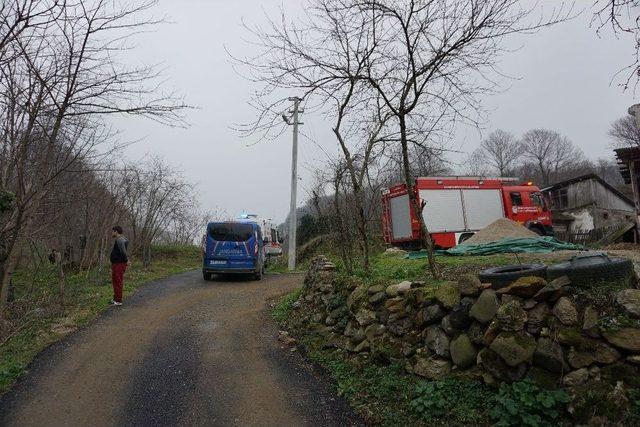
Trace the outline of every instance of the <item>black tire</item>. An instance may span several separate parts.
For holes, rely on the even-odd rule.
[[[462,244],[463,243],[475,235],[475,233],[463,233],[460,237],[458,243],[458,244]]]
[[[572,260],[549,266],[547,271],[547,275],[549,280],[564,276],[568,276],[574,286],[589,285],[595,283],[607,281],[609,282],[629,280],[634,274],[633,262],[625,258],[613,257],[609,257],[603,254],[592,254],[594,255],[581,256],[572,258]]]
[[[546,277],[547,266],[543,264],[522,264],[518,265],[509,265],[491,268],[481,271],[478,275],[482,283],[491,283],[494,289],[499,289],[509,285],[521,277],[535,276],[538,277]]]
[[[533,226],[528,227],[530,231],[532,231],[540,236],[546,236],[546,233],[543,227],[537,225],[533,225]]]
[[[203,271],[203,279],[206,281],[212,281],[213,279],[213,275],[214,274]]]

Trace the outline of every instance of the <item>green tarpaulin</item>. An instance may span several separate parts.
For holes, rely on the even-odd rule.
[[[483,244],[462,244],[450,249],[437,251],[439,255],[450,255],[454,256],[467,255],[488,255],[506,253],[547,253],[559,250],[586,250],[584,246],[563,242],[551,237],[541,237],[530,238],[510,238]],[[426,258],[426,251],[410,252],[405,258],[414,259]]]

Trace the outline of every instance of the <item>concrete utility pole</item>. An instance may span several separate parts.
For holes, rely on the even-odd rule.
[[[297,97],[293,97],[288,99],[293,102],[293,110],[289,112],[292,113],[292,120],[285,114],[281,115],[286,123],[293,126],[292,164],[291,175],[291,196],[289,220],[288,271],[294,271],[296,267],[296,242],[297,220],[297,159],[298,137],[298,127],[304,123],[299,122],[299,114],[304,112],[299,107],[301,99]]]

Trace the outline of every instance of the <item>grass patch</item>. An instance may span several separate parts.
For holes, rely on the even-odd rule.
[[[7,309],[8,332],[0,341],[0,394],[5,393],[26,370],[29,364],[38,353],[48,346],[96,318],[100,313],[108,308],[112,295],[109,265],[105,266],[101,272],[94,269],[85,272],[66,275],[65,298],[63,305],[58,290],[58,281],[56,269],[48,264],[44,264],[35,269],[20,269],[14,274],[15,300]],[[148,282],[197,268],[201,265],[200,250],[196,247],[159,246],[154,248],[154,260],[149,268],[143,268],[140,262],[134,262],[125,275],[124,297],[133,293],[135,289]]]
[[[430,279],[426,259],[407,259],[402,256],[378,254],[371,258],[370,271],[368,275],[360,266],[354,273],[357,277],[369,279],[378,283],[386,283],[405,280],[413,281]],[[470,272],[476,272],[484,268],[495,266],[518,263],[515,257],[508,255],[494,255],[490,256],[464,256],[460,257],[444,256],[437,256],[436,259],[445,280],[455,280],[462,274]]]
[[[293,304],[299,297],[302,292],[302,288],[299,288],[284,296],[272,310],[272,316],[278,323],[282,323],[286,321],[290,314],[293,308]]]
[[[489,400],[494,394],[493,390],[481,383],[471,380],[459,378],[451,378],[440,381],[431,381],[406,373],[400,364],[377,365],[365,358],[354,358],[339,350],[326,350],[313,345],[311,339],[306,340],[308,358],[326,370],[334,382],[338,394],[346,398],[354,410],[372,424],[386,426],[409,425],[421,426],[446,425],[488,425]]]

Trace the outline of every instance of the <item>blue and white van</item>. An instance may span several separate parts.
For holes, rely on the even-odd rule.
[[[266,258],[264,240],[260,226],[256,222],[234,221],[227,222],[213,222],[208,224],[203,246],[203,278],[210,281],[214,274],[252,274],[256,280],[260,280],[264,272]]]

